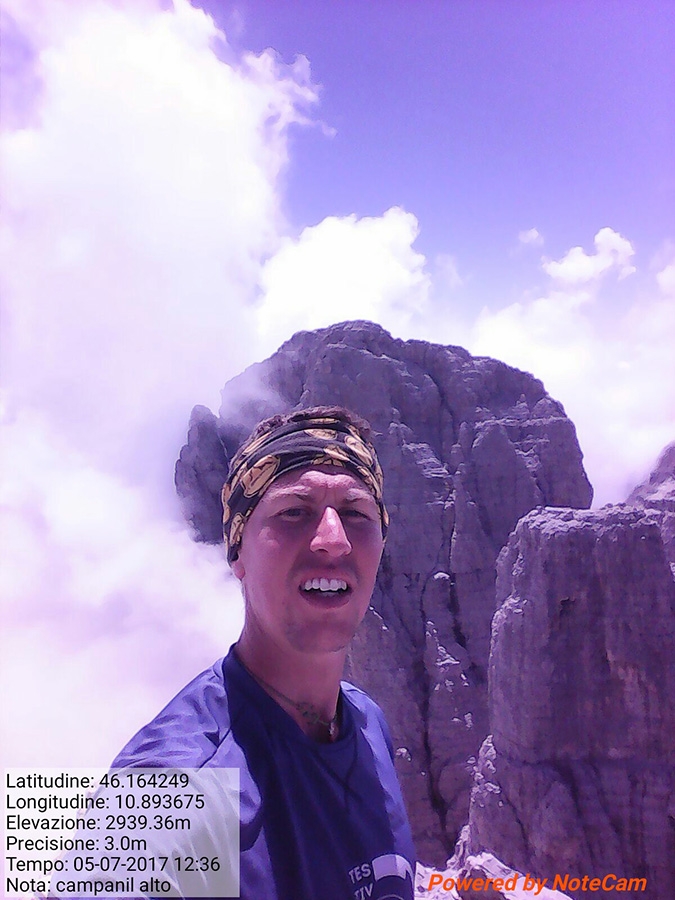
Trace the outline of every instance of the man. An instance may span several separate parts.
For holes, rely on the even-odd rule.
[[[241,897],[245,900],[412,900],[415,856],[409,826],[394,768],[391,740],[380,708],[358,688],[340,681],[349,644],[370,602],[389,522],[382,498],[382,474],[365,421],[339,407],[318,407],[263,421],[234,456],[223,492],[224,535],[230,566],[242,585],[246,618],[241,636],[227,656],[188,685],[120,754],[113,766],[239,767],[240,771],[240,861]]]

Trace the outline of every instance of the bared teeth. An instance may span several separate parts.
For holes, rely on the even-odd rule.
[[[346,591],[348,588],[346,581],[342,579],[328,579],[324,577],[320,578],[307,579],[302,586],[303,590],[307,591],[314,590],[312,591],[330,592],[334,593],[340,591]]]

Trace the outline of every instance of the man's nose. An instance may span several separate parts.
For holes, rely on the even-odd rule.
[[[310,544],[310,549],[315,552],[325,551],[334,559],[351,553],[352,546],[347,536],[341,519],[338,513],[333,507],[327,506],[324,510]]]

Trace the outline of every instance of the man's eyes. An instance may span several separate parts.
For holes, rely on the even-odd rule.
[[[287,520],[300,520],[311,517],[317,512],[307,507],[295,507],[295,506],[280,510],[277,514],[278,517]],[[356,508],[348,507],[339,511],[340,518],[347,518],[359,520],[372,518],[369,514]]]

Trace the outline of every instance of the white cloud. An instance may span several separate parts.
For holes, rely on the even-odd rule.
[[[124,444],[153,415],[158,431],[171,417],[185,416],[195,401],[215,401],[217,385],[244,365],[254,323],[247,313],[263,258],[276,250],[283,227],[276,180],[287,161],[287,130],[316,98],[305,60],[286,68],[269,52],[225,63],[211,50],[218,32],[208,16],[179,0],[174,11],[151,10],[151,5],[66,4],[68,28],[60,24],[35,61],[42,81],[37,123],[4,134],[2,140],[5,228],[2,245],[9,313],[3,349],[5,376],[19,401],[38,405],[92,453],[108,447],[106,462],[137,450]],[[44,42],[44,22],[29,19],[24,27],[38,29]]]
[[[430,284],[429,276],[424,271],[425,258],[412,248],[418,229],[416,217],[394,206],[379,217],[328,217],[316,226],[305,228],[297,240],[287,239],[278,252],[265,264],[261,279],[263,298],[257,311],[258,329],[267,350],[271,350],[297,330],[318,328],[347,319],[368,319],[377,321],[397,334],[406,334],[424,317]]]
[[[618,277],[622,279],[635,272],[635,267],[630,263],[635,252],[630,241],[609,227],[604,227],[596,234],[594,240],[596,252],[589,255],[579,246],[573,247],[560,261],[544,261],[543,266],[544,271],[555,279],[565,284],[582,284],[594,281],[612,269],[616,270]]]
[[[518,239],[521,245],[541,246],[544,242],[543,236],[540,233],[536,228],[531,228],[527,230],[519,232]]]

